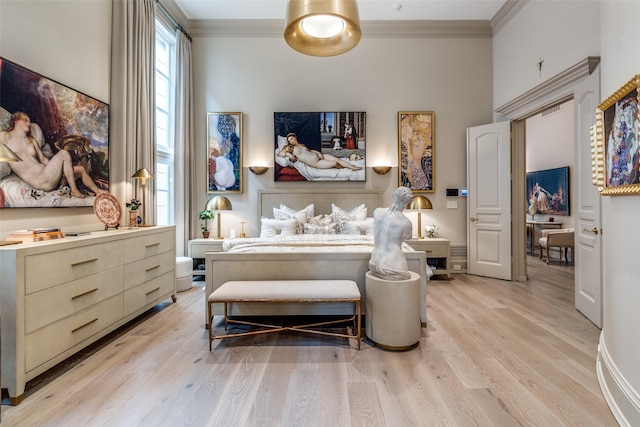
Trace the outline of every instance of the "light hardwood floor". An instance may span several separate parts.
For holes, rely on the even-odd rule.
[[[573,267],[558,263],[547,265],[530,256],[529,272],[531,279],[525,283],[509,282],[456,273],[451,281],[432,280],[428,285],[428,323],[417,348],[406,352],[382,351],[365,340],[359,352],[354,341],[322,336],[281,333],[217,341],[209,353],[207,335],[202,323],[205,296],[198,287],[178,295],[178,303],[163,305],[28,384],[23,403],[15,407],[2,405],[2,426],[375,426],[612,426],[617,425],[602,396],[594,369],[599,330],[573,308]]]

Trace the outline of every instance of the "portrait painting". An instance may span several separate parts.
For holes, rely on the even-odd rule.
[[[570,215],[570,210],[569,197],[570,193],[569,184],[569,166],[530,172],[526,173],[527,208],[527,212],[534,218],[536,214],[559,216],[566,216]]]
[[[275,182],[298,181],[302,182],[309,181],[351,181],[362,182],[366,181],[365,167],[366,163],[366,112],[354,112],[336,111],[332,112],[274,112],[274,142]]]
[[[435,121],[434,112],[399,112],[398,116],[399,176],[399,185],[410,188],[414,192],[434,192],[435,187],[434,183],[435,129]]]
[[[208,112],[207,117],[207,159],[208,165],[207,172],[207,193],[242,193],[242,112]]]
[[[12,150],[22,161],[0,162],[0,208],[93,206],[96,194],[109,192],[109,108],[107,104],[0,57],[0,142]]]
[[[597,146],[594,151],[604,157],[603,161],[596,161],[595,165],[603,165],[605,168],[596,168],[595,174],[604,174],[604,178],[598,181],[605,183],[599,192],[605,195],[620,195],[640,193],[640,143],[638,135],[639,130],[638,89],[640,85],[640,74],[635,76],[596,108],[596,142]]]

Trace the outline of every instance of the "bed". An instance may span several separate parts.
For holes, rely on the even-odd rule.
[[[294,238],[280,234],[262,239],[230,239],[224,242],[224,252],[206,252],[206,274],[205,291],[207,296],[224,283],[233,280],[304,280],[317,279],[338,280],[353,280],[357,283],[362,296],[362,306],[366,313],[365,275],[369,270],[370,253],[373,246],[372,227],[363,224],[360,234],[350,234],[342,238],[330,235],[316,239],[312,237]],[[320,213],[330,213],[335,205],[347,211],[353,210],[364,204],[370,217],[380,204],[381,194],[373,191],[342,191],[318,190],[311,192],[292,190],[265,190],[259,192],[258,219],[269,218],[275,210],[283,205],[301,210],[313,204],[316,218]],[[292,315],[345,315],[351,312],[352,306],[348,304],[325,304],[318,306],[287,304],[250,305],[234,304],[233,315],[248,316]],[[421,294],[420,309],[422,325],[426,327],[426,290],[428,275],[425,252],[415,251],[406,245],[405,252],[409,269],[419,274]],[[223,315],[222,303],[213,307],[213,315]],[[207,305],[205,300],[205,324],[207,324]],[[366,224],[372,223],[367,219]]]

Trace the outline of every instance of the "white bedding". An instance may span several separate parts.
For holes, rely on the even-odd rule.
[[[223,242],[223,251],[233,253],[300,252],[371,252],[374,244],[373,236],[363,235],[325,234],[300,234],[302,235],[281,236],[277,236],[264,239],[260,238],[244,238],[228,239]],[[403,251],[412,253],[413,249],[408,245],[403,242]]]

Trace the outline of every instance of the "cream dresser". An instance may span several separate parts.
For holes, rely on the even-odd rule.
[[[25,389],[25,383],[169,297],[175,301],[175,228],[171,226],[148,227],[93,232],[89,235],[0,247],[0,310],[2,314],[1,335],[1,386],[8,389],[12,405],[20,403]]]

